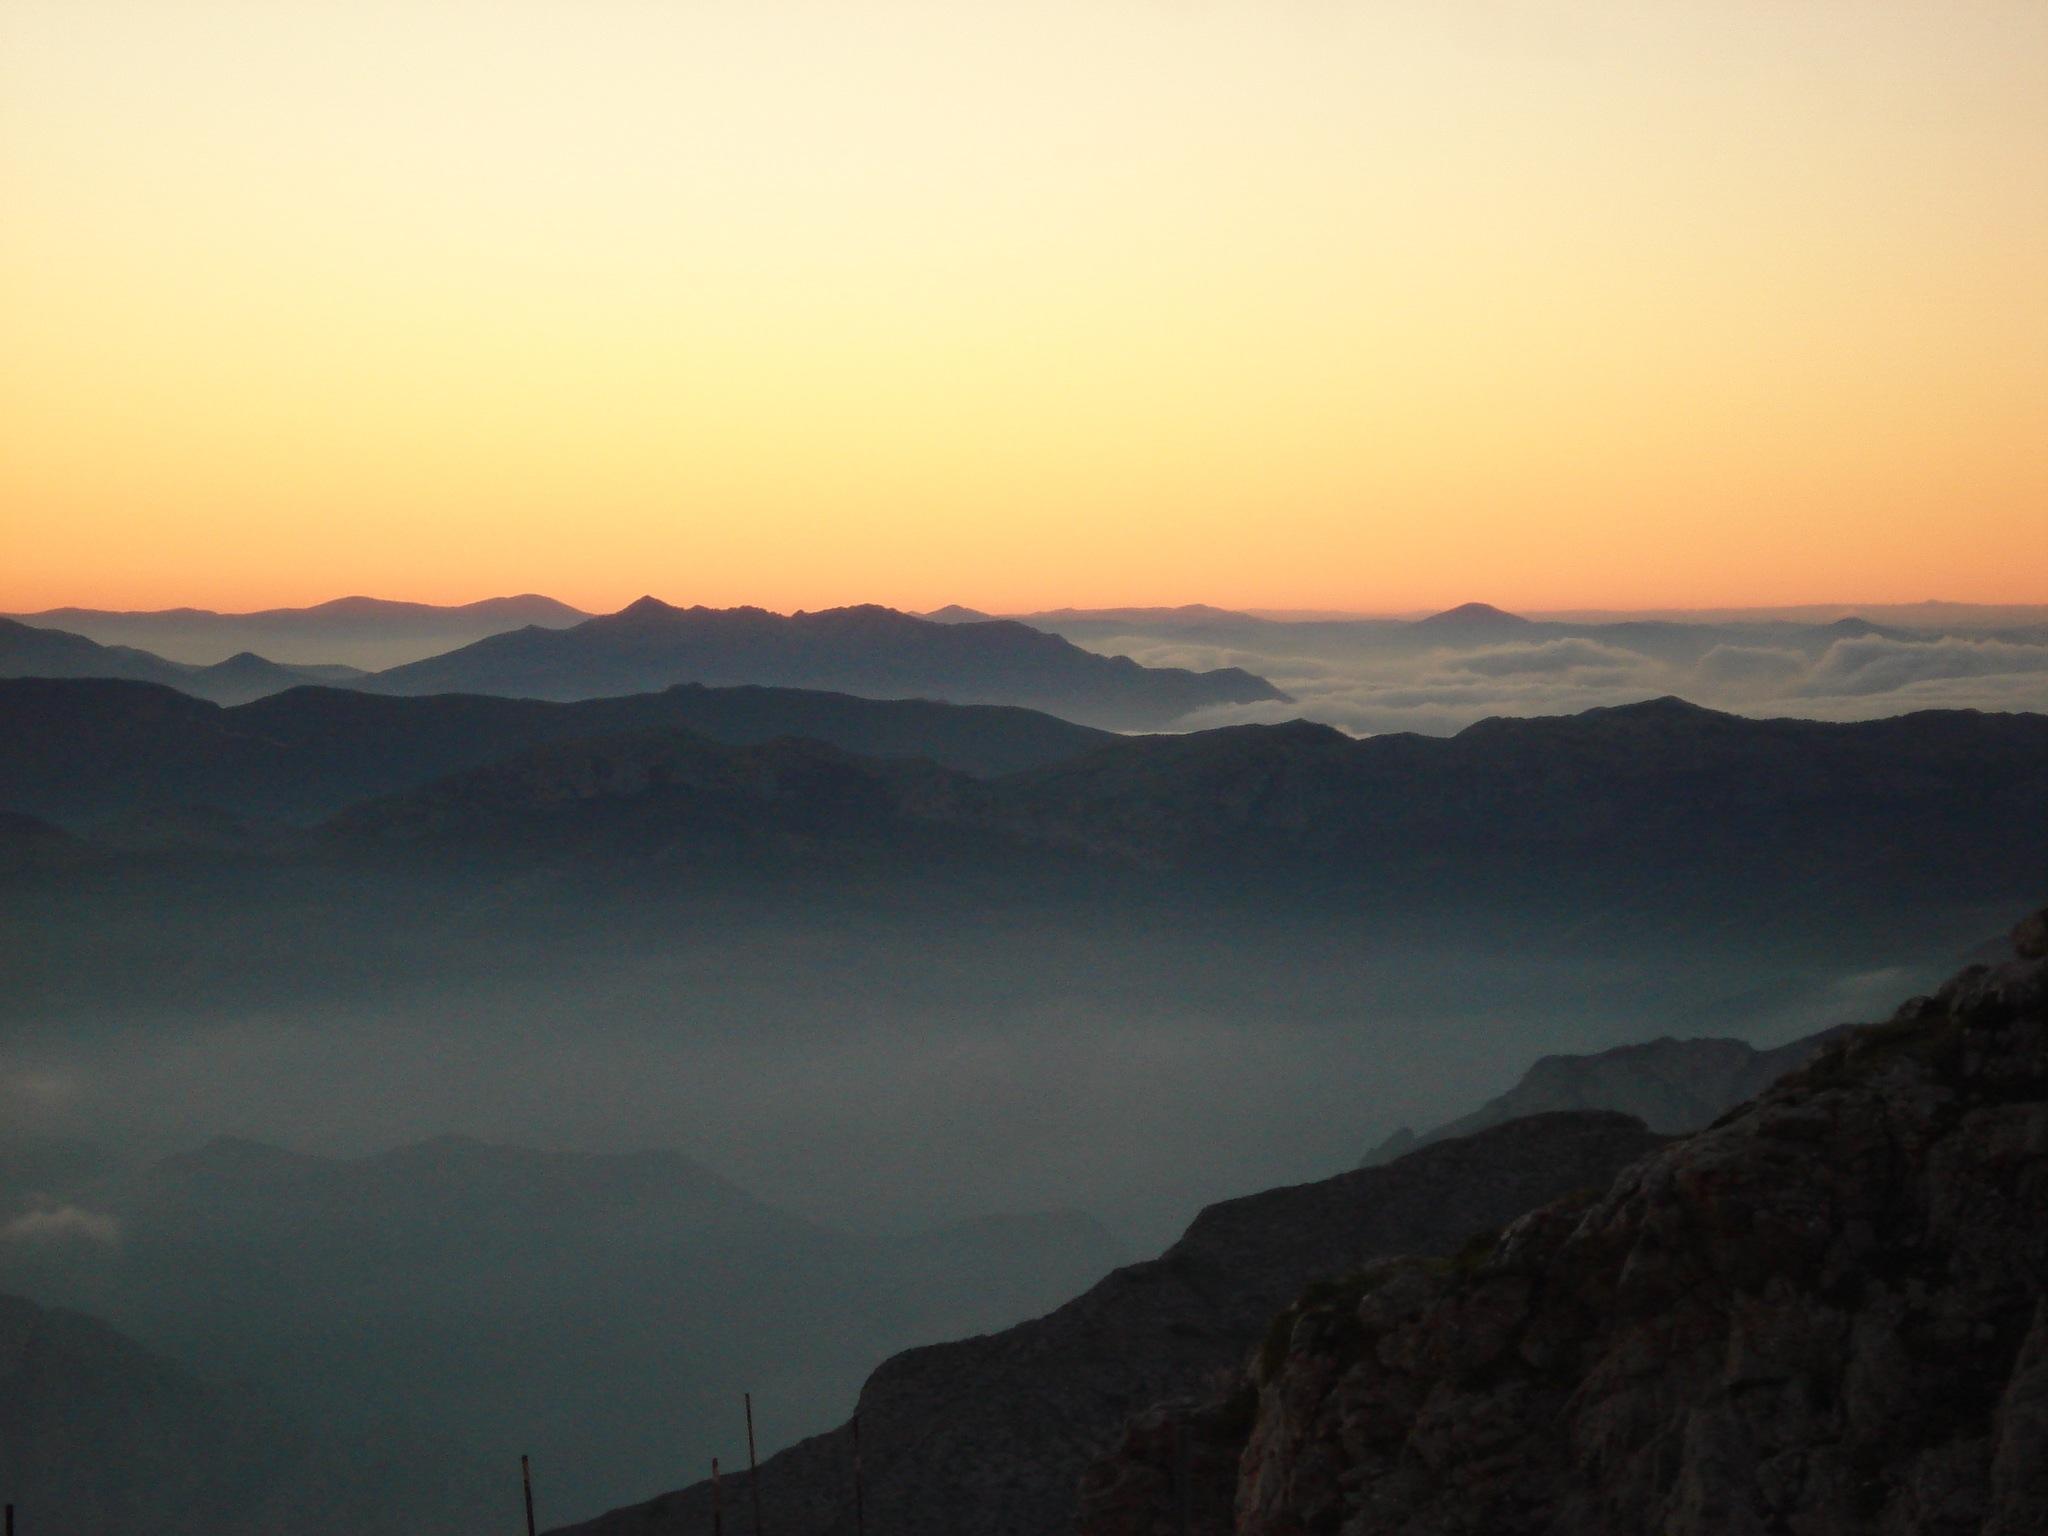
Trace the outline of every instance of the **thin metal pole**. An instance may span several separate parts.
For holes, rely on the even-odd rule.
[[[722,1536],[723,1529],[722,1518],[722,1493],[718,1458],[714,1457],[711,1462],[713,1536]]]
[[[856,1536],[864,1536],[864,1489],[860,1431],[860,1416],[856,1410],[851,1419],[854,1462],[854,1480],[856,1527]]]
[[[1189,1457],[1185,1421],[1175,1419],[1173,1432],[1174,1482],[1176,1497],[1176,1516],[1178,1536],[1189,1536],[1191,1495]]]
[[[5,1507],[5,1536],[15,1536],[15,1506],[9,1502]]]
[[[533,1495],[529,1456],[523,1454],[520,1459],[524,1499],[527,1536],[535,1536],[535,1521]]]
[[[753,1536],[762,1536],[758,1465],[755,1446],[755,1434],[750,1392],[744,1394],[746,1424],[749,1459],[749,1487],[753,1519]]]

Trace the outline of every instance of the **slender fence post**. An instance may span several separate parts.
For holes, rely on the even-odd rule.
[[[520,1459],[524,1501],[527,1536],[535,1536],[535,1521],[533,1495],[529,1456],[523,1454]]]
[[[860,1429],[860,1416],[857,1410],[852,1416],[851,1422],[853,1447],[856,1536],[864,1536],[864,1489]]]
[[[1176,1502],[1176,1520],[1178,1536],[1189,1536],[1191,1495],[1190,1463],[1186,1425],[1183,1420],[1176,1418],[1173,1431],[1174,1482]]]
[[[719,1459],[713,1456],[711,1465],[712,1510],[713,1536],[722,1536],[722,1494]]]
[[[5,1536],[15,1536],[15,1506],[9,1502],[5,1507]]]
[[[753,1520],[753,1536],[762,1536],[762,1526],[759,1490],[759,1478],[755,1444],[755,1434],[750,1392],[744,1394],[745,1412],[749,1461],[749,1489]]]

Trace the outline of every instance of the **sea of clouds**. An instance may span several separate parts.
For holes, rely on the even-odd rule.
[[[1266,654],[1252,648],[1191,644],[1141,637],[1094,644],[1154,666],[1240,667],[1266,677],[1292,695],[1294,702],[1220,707],[1186,717],[1186,729],[1307,717],[1362,735],[1404,730],[1445,735],[1489,716],[1553,715],[1671,695],[1748,716],[1859,720],[1929,709],[2048,712],[2048,644],[1953,636],[1902,639],[1875,635],[1838,638],[1815,653],[1790,645],[1726,641],[1685,662],[1659,659],[1610,640],[1573,636],[1402,653]]]

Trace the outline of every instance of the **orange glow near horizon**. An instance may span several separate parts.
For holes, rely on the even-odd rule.
[[[551,0],[12,0],[0,20],[0,606],[263,608],[358,592],[444,603],[533,590],[602,611],[649,590],[676,603],[1028,608],[1205,601],[1244,607],[1415,611],[1475,597],[1523,609],[2048,598],[2048,8],[2033,0],[1613,4],[1590,0],[988,0],[704,0],[691,6]]]

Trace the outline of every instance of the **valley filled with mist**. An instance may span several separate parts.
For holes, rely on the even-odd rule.
[[[1501,1094],[1540,1058],[1707,1036],[1770,1050],[1888,1010],[1995,936],[2048,868],[2048,718],[1948,710],[1851,723],[1754,720],[1666,697],[1432,735],[1354,736],[1318,723],[1211,725],[1191,681],[1252,673],[1119,665],[1028,626],[861,612],[820,635],[644,603],[613,619],[503,633],[525,648],[470,694],[317,682],[223,706],[110,650],[106,673],[0,679],[0,970],[0,1291],[86,1313],[278,1418],[362,1446],[431,1429],[440,1465],[479,1478],[516,1443],[545,1457],[553,1518],[577,1518],[675,1486],[754,1392],[763,1454],[839,1422],[868,1371],[898,1349],[996,1330],[1048,1311],[1127,1260],[1158,1251],[1214,1201],[1326,1177]],[[1461,610],[1446,628],[1498,630],[1507,616]],[[416,1495],[411,1518],[442,1519],[446,1493]]]
[[[884,0],[575,5],[556,0],[7,0],[0,18],[0,1520],[8,1536],[2028,1536],[2048,1532],[2048,620],[2048,6],[2037,0],[1631,5],[1589,0]]]

